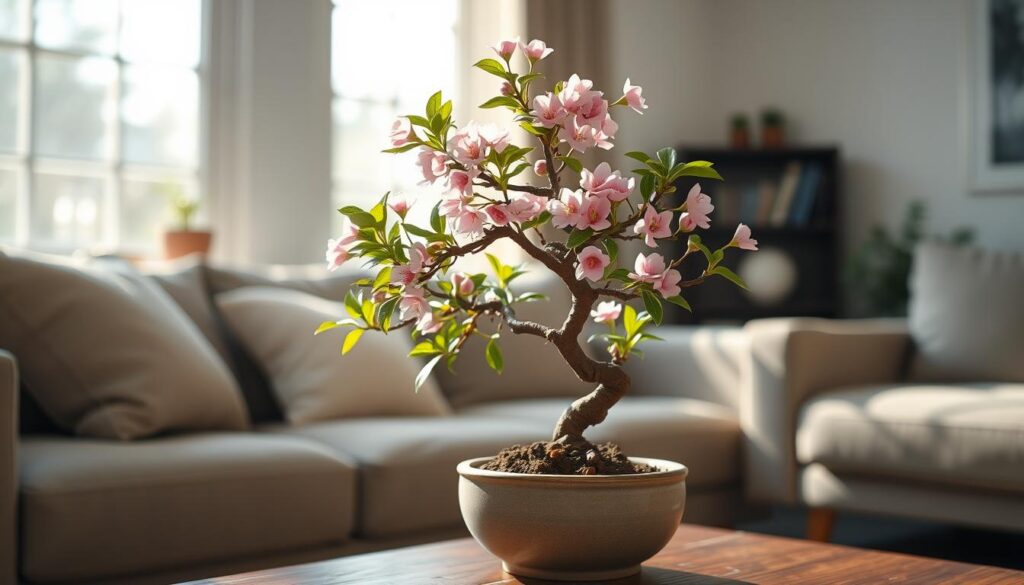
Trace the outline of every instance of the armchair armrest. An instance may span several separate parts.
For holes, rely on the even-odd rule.
[[[18,490],[17,469],[18,423],[18,404],[19,382],[17,363],[13,355],[5,350],[0,349],[0,585],[16,584],[17,568],[17,499]]]
[[[664,340],[646,342],[640,348],[644,355],[630,358],[624,366],[633,381],[633,393],[643,395],[666,395],[700,399],[727,406],[735,411],[738,407],[739,391],[748,361],[747,356],[749,351],[748,336],[741,327],[664,325],[651,332]]]
[[[744,327],[750,338],[750,374],[742,390],[739,410],[746,443],[745,480],[748,498],[763,501],[794,502],[796,497],[795,422],[800,406],[816,393],[846,386],[887,383],[900,379],[911,343],[903,320],[854,320],[848,321],[802,318],[753,320]]]

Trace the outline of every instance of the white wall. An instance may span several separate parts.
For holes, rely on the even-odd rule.
[[[850,248],[876,222],[897,223],[911,198],[927,200],[934,231],[961,225],[974,226],[981,245],[1024,250],[1024,231],[1016,226],[1024,217],[1024,195],[974,195],[968,192],[964,157],[967,104],[969,9],[967,0],[614,0],[612,17],[616,24],[614,77],[630,75],[644,86],[652,107],[642,121],[625,120],[620,144],[648,148],[688,141],[724,140],[729,115],[739,110],[755,114],[764,106],[779,106],[791,117],[794,139],[808,143],[838,143],[843,151],[846,242]]]

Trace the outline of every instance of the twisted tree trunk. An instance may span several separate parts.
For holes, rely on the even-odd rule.
[[[612,385],[599,384],[596,389],[589,394],[574,401],[562,414],[553,433],[552,440],[570,443],[583,441],[583,431],[604,421],[610,408],[616,404],[624,395],[628,393],[630,384],[628,376],[623,373],[624,383]]]

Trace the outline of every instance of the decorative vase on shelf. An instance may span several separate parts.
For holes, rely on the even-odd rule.
[[[770,149],[775,149],[784,147],[786,142],[785,135],[785,118],[782,112],[776,109],[766,109],[761,113],[762,133],[762,147]]]

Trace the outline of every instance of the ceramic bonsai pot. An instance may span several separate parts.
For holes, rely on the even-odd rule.
[[[211,245],[212,235],[209,231],[167,231],[164,235],[164,251],[166,259],[172,259],[198,252],[204,254],[208,253]]]
[[[483,470],[479,467],[492,458],[487,457],[467,460],[458,465],[460,506],[465,523],[474,537],[483,547],[502,560],[505,571],[519,576],[568,581],[600,580],[626,577],[640,572],[640,564],[661,550],[675,533],[684,513],[686,466],[671,461],[630,457],[633,462],[651,465],[659,471],[644,474],[580,476],[523,474]]]

